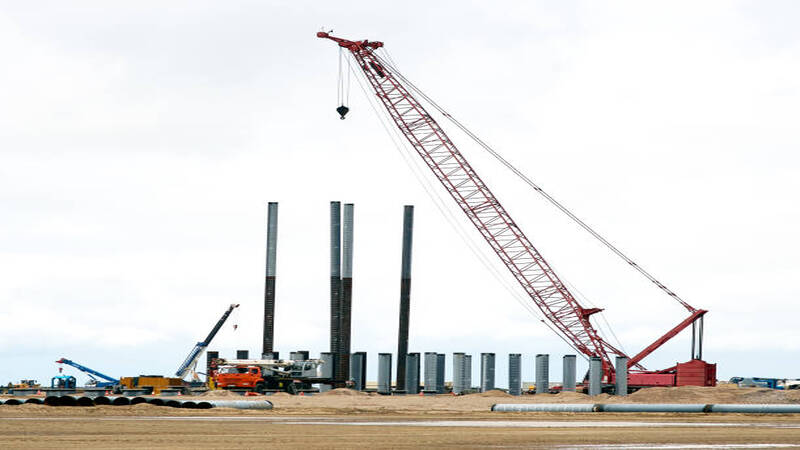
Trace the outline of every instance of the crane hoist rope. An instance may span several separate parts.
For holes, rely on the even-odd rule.
[[[585,355],[601,358],[606,381],[612,379],[614,371],[612,356],[628,356],[604,340],[590,322],[590,316],[599,312],[601,308],[586,308],[581,305],[534,246],[440,126],[409,90],[416,92],[515,173],[598,238],[596,233],[483,142],[396,71],[391,63],[375,54],[384,44],[376,41],[352,41],[332,36],[325,32],[318,32],[317,37],[331,40],[350,52],[359,68],[390,116],[406,139],[472,223],[530,298],[563,338],[570,342],[574,348]],[[690,316],[655,341],[628,361],[628,367],[643,371],[640,361],[691,324],[693,328],[692,354],[695,360],[694,350],[696,321],[700,321],[700,343],[702,343],[702,318],[707,311],[694,309],[672,293],[672,296],[691,312]],[[638,270],[666,292],[671,292],[640,268]],[[616,249],[609,243],[609,248]]]
[[[393,74],[427,102],[440,113],[510,171],[587,232],[669,296],[679,303],[690,312],[698,311],[657,279],[601,235],[562,204],[545,191],[531,179],[470,130],[398,71],[390,62],[376,54],[376,58],[380,61],[383,66],[392,70]]]

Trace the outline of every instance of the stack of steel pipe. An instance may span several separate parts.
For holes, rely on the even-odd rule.
[[[201,409],[220,408],[224,407],[242,409],[272,409],[272,403],[266,400],[219,400],[215,399],[193,400],[163,399],[156,397],[149,397],[137,396],[133,397],[119,396],[105,396],[95,397],[72,395],[53,395],[43,398],[13,399],[0,399],[0,404],[11,405],[18,405],[27,403],[34,404],[42,404],[50,406],[79,406],[83,407],[104,406],[124,406],[141,404],[145,403],[157,406],[164,406],[189,409]]]

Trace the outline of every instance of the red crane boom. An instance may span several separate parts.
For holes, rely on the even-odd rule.
[[[602,358],[605,380],[613,380],[613,356],[628,356],[603,339],[589,321],[590,316],[603,309],[582,307],[461,153],[441,127],[393,73],[374,52],[384,44],[374,41],[353,41],[335,37],[325,32],[318,32],[317,37],[332,40],[352,54],[378,98],[402,133],[542,313],[555,327],[557,332],[576,350],[585,355]],[[707,312],[690,308],[691,316],[629,361],[629,367],[644,369],[638,362]]]

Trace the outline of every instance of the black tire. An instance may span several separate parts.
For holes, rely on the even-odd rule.
[[[299,393],[299,385],[296,383],[292,382],[288,384],[287,385],[286,390],[289,394],[296,395]]]
[[[260,382],[255,385],[254,390],[256,393],[263,394],[265,389],[265,386],[263,382]]]

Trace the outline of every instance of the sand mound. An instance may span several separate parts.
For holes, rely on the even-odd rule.
[[[210,390],[197,396],[204,397],[222,398],[227,397],[243,397],[235,392],[224,390]]]
[[[477,396],[482,397],[513,397],[513,396],[501,390],[500,390],[494,389],[496,390],[490,390],[482,393],[476,394]]]
[[[284,397],[289,398],[294,397],[294,396],[286,392],[275,392],[268,397],[271,398],[282,398]]]
[[[364,396],[368,395],[367,393],[346,388],[336,388],[319,395],[330,396]]]
[[[655,387],[642,389],[627,397],[627,401],[646,403],[695,403],[718,404],[731,403],[800,403],[800,393],[796,394],[789,391],[774,390],[766,388],[740,388],[734,384],[722,384],[715,387],[688,386],[674,387]]]
[[[563,391],[552,395],[552,398],[559,402],[586,402],[591,398],[587,395],[582,393],[567,391]]]
[[[670,403],[692,401],[696,403],[702,403],[707,402],[705,398],[709,396],[709,393],[697,389],[703,389],[695,386],[684,386],[680,387],[653,387],[641,389],[630,395],[629,398],[632,401],[647,403]]]

